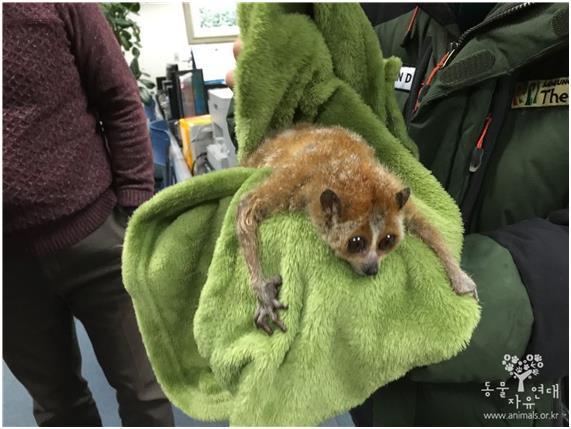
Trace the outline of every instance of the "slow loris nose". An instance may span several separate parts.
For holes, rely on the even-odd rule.
[[[363,266],[363,272],[365,275],[372,276],[378,273],[378,263],[376,262],[373,263],[370,263]]]

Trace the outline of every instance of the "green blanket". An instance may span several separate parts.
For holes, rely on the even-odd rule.
[[[261,256],[267,275],[282,274],[283,284],[279,298],[290,307],[281,313],[288,330],[269,336],[252,325],[256,303],[250,289],[247,271],[235,233],[236,206],[242,196],[268,175],[264,170],[235,168],[200,176],[164,190],[137,210],[128,227],[124,250],[123,270],[126,287],[132,296],[143,340],[160,384],[174,404],[198,420],[229,420],[232,425],[313,425],[362,403],[375,389],[406,374],[411,368],[446,360],[465,348],[479,319],[479,307],[472,298],[455,296],[434,253],[417,238],[408,235],[400,247],[385,259],[377,277],[359,277],[320,240],[306,216],[299,213],[277,215],[265,220],[260,230]],[[416,160],[414,144],[408,139],[393,93],[393,83],[400,66],[398,59],[383,60],[374,32],[357,4],[240,4],[238,13],[245,47],[237,65],[236,119],[241,159],[256,148],[267,131],[303,121],[342,125],[362,134],[375,149],[380,159],[411,187],[416,205],[439,227],[458,257],[462,247],[462,227],[458,208],[430,173]]]

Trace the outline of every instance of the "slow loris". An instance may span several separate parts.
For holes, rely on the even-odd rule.
[[[325,242],[333,249],[337,256],[348,262],[358,274],[371,276],[377,274],[381,260],[399,245],[406,231],[416,234],[432,249],[441,260],[454,291],[458,294],[471,294],[477,299],[476,286],[473,280],[459,267],[438,230],[425,220],[409,199],[410,189],[406,187],[376,159],[373,149],[358,135],[341,127],[325,127],[301,125],[268,138],[243,164],[250,167],[272,167],[272,172],[264,182],[241,200],[237,214],[237,232],[251,277],[252,287],[258,303],[254,318],[255,325],[271,335],[273,331],[270,320],[284,332],[286,328],[277,311],[288,308],[277,299],[282,276],[265,278],[258,255],[257,230],[263,219],[275,213],[287,211],[305,211]]]

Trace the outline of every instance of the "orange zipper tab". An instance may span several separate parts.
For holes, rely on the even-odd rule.
[[[476,148],[481,149],[482,149],[484,139],[487,133],[489,127],[492,121],[492,117],[490,113],[485,119],[482,131],[476,145]]]
[[[432,81],[436,75],[439,70],[443,67],[450,53],[446,52],[431,71],[427,79],[421,83],[416,99],[414,108],[412,109],[415,114],[418,109],[423,90],[429,87]]]
[[[492,121],[492,115],[489,113],[484,122],[482,130],[478,139],[475,147],[472,152],[469,169],[471,173],[477,172],[481,165],[484,152],[483,144],[488,131],[488,129]]]
[[[414,9],[408,24],[405,34],[401,43],[401,46],[405,46],[411,38],[412,34],[420,8],[421,7],[417,6]]]
[[[416,6],[414,9],[413,13],[410,20],[407,28],[406,33],[408,33],[412,32],[412,30],[416,21],[417,16],[420,8],[419,6]]]
[[[443,67],[451,53],[452,52],[446,52],[432,70],[429,76],[426,81],[425,86],[429,86],[434,78],[438,72]]]

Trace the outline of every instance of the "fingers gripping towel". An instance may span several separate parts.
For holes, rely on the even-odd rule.
[[[243,195],[266,178],[269,171],[237,168],[200,176],[162,191],[136,211],[129,225],[125,242],[123,266],[125,284],[133,298],[140,329],[157,378],[174,405],[200,420],[229,420],[232,425],[314,425],[363,402],[375,389],[406,374],[411,368],[446,360],[465,348],[478,321],[480,308],[470,296],[456,297],[435,254],[416,237],[408,235],[400,247],[383,260],[378,276],[361,278],[318,237],[306,215],[286,212],[267,219],[260,228],[260,251],[265,274],[284,277],[279,299],[290,307],[280,314],[289,330],[269,336],[252,325],[256,304],[235,232],[236,207]],[[237,132],[241,159],[257,148],[266,133],[302,121],[341,125],[360,134],[373,146],[380,160],[412,188],[413,198],[428,219],[438,226],[458,258],[461,250],[462,228],[458,208],[430,173],[415,159],[415,146],[408,138],[393,93],[393,83],[400,66],[397,58],[383,60],[378,42],[364,14],[357,4],[241,4],[238,10],[244,49],[238,61],[236,96]]]

